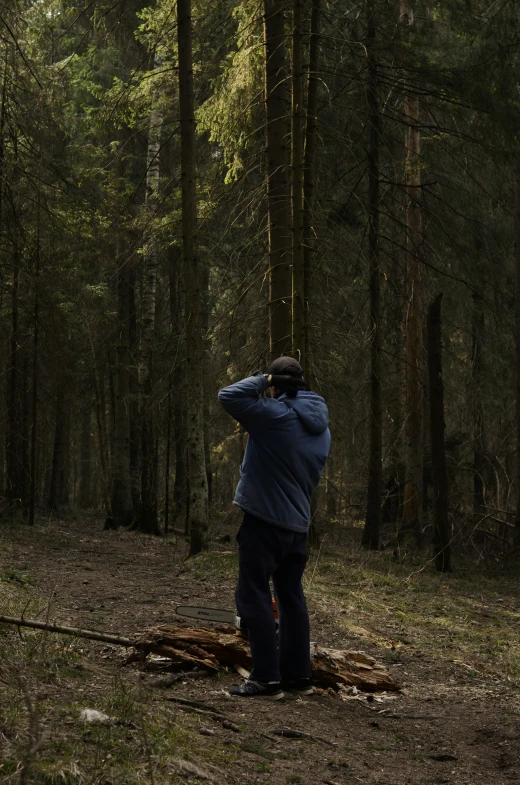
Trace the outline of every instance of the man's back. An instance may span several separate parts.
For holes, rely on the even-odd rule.
[[[328,429],[328,409],[322,397],[310,391],[300,391],[293,399],[283,394],[277,398],[260,398],[259,395],[268,387],[264,376],[251,376],[220,391],[219,399],[225,409],[246,428],[249,436],[234,503],[246,511],[262,519],[294,531],[307,532],[310,519],[310,499],[322,473],[330,449],[330,433]]]

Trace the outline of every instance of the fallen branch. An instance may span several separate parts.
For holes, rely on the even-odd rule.
[[[134,645],[134,641],[126,637],[89,630],[59,625],[55,625],[44,622],[19,618],[0,616],[0,623],[35,629],[62,634],[104,642],[125,647],[130,647]]]
[[[289,728],[281,727],[283,728],[276,728],[268,731],[269,734],[279,736],[296,739],[306,739],[322,743],[331,746],[337,746],[337,744],[321,737],[318,737],[308,733]]]
[[[381,712],[377,712],[378,717],[383,718],[397,719],[414,720],[420,720],[431,721],[441,719],[441,716],[429,715],[403,714],[399,713],[386,713],[383,711],[379,711]]]
[[[205,716],[209,716],[221,722],[233,722],[229,717],[209,708],[200,708],[186,704],[181,703],[173,699],[170,696],[162,699],[168,701],[176,703],[181,710]]]
[[[196,701],[180,697],[173,696],[169,696],[167,699],[168,701],[177,703],[199,709],[214,713],[218,713],[218,709],[212,706],[200,701]]]

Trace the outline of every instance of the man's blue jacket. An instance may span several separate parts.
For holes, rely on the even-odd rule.
[[[258,374],[220,390],[218,398],[225,410],[244,426],[249,435],[234,501],[237,506],[261,519],[293,531],[307,532],[310,522],[310,498],[318,483],[329,453],[331,438],[328,426],[329,418],[328,409],[322,397],[310,391],[299,391],[294,399],[283,394],[276,398],[259,397],[268,387],[266,376]]]

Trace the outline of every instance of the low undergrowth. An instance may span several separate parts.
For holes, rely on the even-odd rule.
[[[85,641],[0,624],[0,783],[37,783],[41,785],[131,785],[144,782],[152,784],[166,782],[174,784],[197,782],[197,775],[189,773],[190,764],[218,780],[220,771],[237,755],[234,748],[203,743],[198,728],[203,722],[177,711],[148,689],[136,671],[127,669],[105,669],[96,664],[97,656],[86,657]],[[45,617],[45,604],[32,583],[22,584],[15,580],[2,578],[0,585],[0,615]],[[104,722],[87,722],[81,717],[85,708],[103,713],[108,719]]]
[[[41,785],[118,785],[195,783],[203,780],[225,782],[231,765],[240,773],[244,755],[257,756],[250,764],[251,781],[269,781],[271,762],[261,739],[234,737],[224,744],[223,737],[199,734],[208,724],[208,717],[181,712],[133,668],[121,668],[121,654],[83,640],[0,625],[0,783],[37,783]],[[340,548],[326,538],[320,548],[312,550],[304,581],[310,608],[313,636],[326,647],[364,649],[394,669],[397,679],[409,660],[438,662],[438,682],[463,683],[465,691],[473,684],[483,692],[506,687],[512,691],[520,686],[520,620],[517,576],[461,566],[449,575],[438,575],[424,554],[405,554],[398,562],[389,551],[369,554],[358,546],[358,529],[345,533]],[[127,594],[120,588],[111,627],[116,630],[118,619],[142,594],[146,617],[153,610],[151,589],[166,564],[171,569],[164,595],[157,589],[157,608],[188,598],[196,591],[201,603],[209,595],[208,604],[216,605],[222,589],[224,607],[228,607],[237,570],[236,546],[233,540],[215,540],[213,550],[186,561],[181,541],[172,556],[168,541],[149,540],[149,561],[142,564],[136,559],[132,590]],[[9,537],[2,538],[0,558],[0,615],[60,619],[63,611],[53,607],[53,580],[19,547],[17,559],[9,555]],[[113,568],[107,547],[105,573],[100,568],[102,552],[111,537],[121,537],[125,548],[147,547],[148,540],[108,534],[105,541],[97,530],[85,544],[85,551],[71,557],[69,567],[82,569],[78,583],[85,586],[67,612],[79,612],[93,600],[92,577],[104,575],[103,592],[98,594],[98,608],[110,600]],[[67,557],[73,533],[52,535],[51,531],[19,533],[19,540]],[[111,718],[105,724],[87,723],[80,717],[83,709],[99,710]],[[287,771],[276,782],[297,782],[304,774]],[[154,576],[149,584],[139,581],[139,571],[148,565]],[[164,559],[162,570],[155,571],[158,554]],[[216,681],[208,689],[219,691]],[[267,716],[261,726],[270,727]]]
[[[464,664],[470,673],[508,681],[513,686],[520,687],[520,615],[518,577],[513,570],[509,574],[463,565],[449,574],[438,574],[425,554],[407,555],[398,562],[390,551],[366,552],[357,543],[359,531],[353,529],[348,545],[335,553],[324,543],[321,551],[311,553],[305,580],[307,594],[311,603],[330,615],[350,639],[357,638],[397,653],[404,648],[419,650],[428,656]]]

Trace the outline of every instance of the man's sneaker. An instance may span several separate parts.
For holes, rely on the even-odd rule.
[[[301,696],[305,696],[313,694],[312,679],[308,677],[307,679],[303,679],[285,682],[285,680],[282,684],[283,689]]]
[[[242,685],[233,685],[229,690],[230,695],[245,697],[259,697],[274,700],[278,700],[284,697],[280,682],[264,683],[251,680],[246,680]]]

